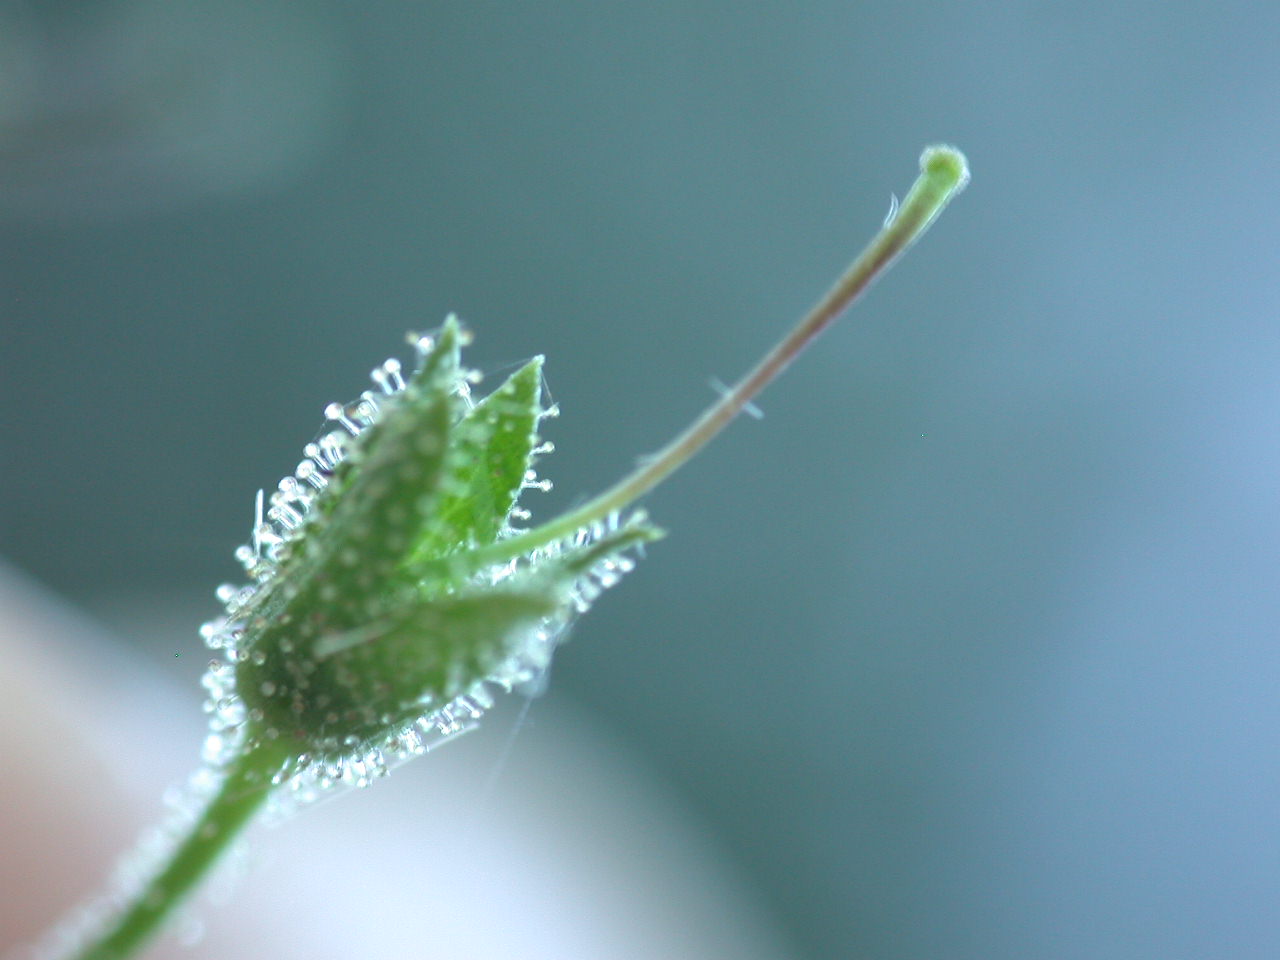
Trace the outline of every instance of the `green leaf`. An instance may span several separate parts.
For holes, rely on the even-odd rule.
[[[435,337],[409,385],[431,383],[455,387],[461,368],[460,358],[461,346],[469,342],[469,335],[463,329],[456,316],[450,314]]]
[[[560,599],[562,619],[567,622],[574,614],[586,611],[601,591],[613,585],[635,565],[626,553],[664,536],[663,532],[649,523],[643,512],[634,515],[613,531],[596,533],[592,539],[579,545],[562,545],[552,548],[551,555],[535,558],[530,565],[523,566],[503,582],[515,588],[549,592]],[[582,535],[586,539],[593,534],[583,530]]]
[[[452,318],[441,330],[437,340],[402,394],[390,400],[378,421],[356,445],[348,461],[349,479],[331,512],[310,535],[317,537],[315,551],[324,559],[320,579],[333,599],[340,603],[360,595],[367,597],[377,584],[387,581],[402,564],[417,540],[434,523],[444,491],[445,469],[459,404],[456,391],[460,376],[460,327]],[[347,617],[329,618],[330,623],[341,623]]]
[[[497,586],[481,592],[404,602],[353,628],[322,633],[305,653],[273,650],[258,662],[251,658],[241,664],[236,678],[247,705],[261,717],[261,726],[296,741],[300,749],[320,756],[347,753],[355,742],[372,742],[462,693],[494,670],[542,620],[555,612],[562,602],[557,589],[531,584],[518,588]]]
[[[272,588],[260,595],[253,605],[261,620],[288,615],[300,605],[315,608],[344,598],[349,608],[351,596],[370,593],[369,584],[385,581],[403,564],[420,532],[434,514],[439,501],[453,425],[459,415],[460,399],[455,395],[461,378],[460,349],[464,334],[456,318],[449,317],[433,340],[420,339],[417,346],[426,353],[402,393],[378,399],[377,419],[355,439],[335,428],[327,434],[346,448],[346,457],[333,471],[321,495],[309,506],[306,524],[288,546]],[[288,596],[282,596],[282,586],[288,585]]]
[[[650,524],[645,514],[641,512],[633,516],[617,529],[601,535],[584,545],[567,549],[554,559],[543,562],[536,568],[541,576],[554,577],[562,582],[590,575],[602,565],[616,558],[629,549],[660,539],[665,535],[662,530]]]
[[[437,511],[415,549],[415,560],[430,561],[454,552],[493,542],[506,525],[533,460],[533,451],[539,440],[535,430],[542,411],[540,400],[543,357],[536,357],[466,414],[454,429],[453,449]]]
[[[249,703],[259,698],[264,681],[274,690],[298,692],[307,684],[304,672],[314,660],[314,648],[320,637],[354,631],[382,621],[388,609],[402,602],[407,587],[397,575],[419,530],[429,523],[440,497],[450,433],[457,419],[460,330],[455,322],[446,324],[404,391],[386,400],[376,423],[351,442],[340,483],[329,484],[326,502],[302,530],[276,580],[245,617],[244,654],[237,664],[236,683]],[[292,677],[291,683],[278,676],[254,679],[266,663]]]

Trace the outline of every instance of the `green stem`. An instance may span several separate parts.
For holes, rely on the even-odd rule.
[[[242,753],[231,762],[218,792],[159,874],[152,878],[104,932],[74,955],[74,960],[121,960],[132,955],[152,936],[247,824],[272,791],[272,777],[287,759],[287,752],[273,743],[262,743]]]
[[[952,198],[964,188],[969,178],[966,160],[960,152],[949,146],[927,147],[920,159],[921,173],[897,210],[829,291],[791,331],[768,352],[751,371],[660,452],[648,458],[640,468],[586,504],[543,525],[468,554],[463,562],[475,569],[510,560],[571,535],[630,506],[694,456],[730,422],[834,320],[860,296],[924,232]]]

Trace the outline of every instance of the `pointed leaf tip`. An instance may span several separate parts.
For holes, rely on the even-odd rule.
[[[420,536],[411,565],[428,562],[463,549],[471,549],[494,542],[504,531],[533,462],[538,438],[536,431],[540,410],[542,357],[535,357],[462,417],[454,431],[454,443],[443,494],[431,526]]]

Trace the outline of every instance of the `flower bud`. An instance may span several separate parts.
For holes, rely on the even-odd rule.
[[[572,617],[631,565],[622,552],[657,535],[639,514],[626,522],[600,523],[499,564],[472,561],[472,555],[517,533],[510,523],[521,490],[541,486],[532,469],[537,454],[548,449],[536,433],[541,418],[541,357],[525,365],[492,394],[474,405],[469,394],[474,376],[460,367],[463,328],[451,317],[435,337],[413,338],[420,355],[417,369],[405,384],[393,360],[373,372],[380,393],[368,392],[356,403],[325,410],[334,428],[306,447],[307,459],[281,484],[264,516],[261,497],[253,542],[237,552],[256,581],[251,587],[219,591],[228,603],[227,617],[205,629],[210,645],[225,649],[232,671],[220,665],[209,687],[241,735],[278,741],[295,760],[289,771],[295,777],[305,768],[341,773],[343,765],[404,751],[423,729],[454,730],[461,712],[474,718],[491,702],[486,687],[507,688],[540,675]]]

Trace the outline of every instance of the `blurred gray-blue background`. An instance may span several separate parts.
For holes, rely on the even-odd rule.
[[[454,309],[477,331],[471,362],[494,374],[539,351],[565,416],[551,424],[553,494],[529,502],[540,518],[601,488],[684,424],[823,291],[913,179],[920,147],[944,139],[968,152],[975,181],[923,242],[761,400],[763,421],[744,420],[647,502],[672,536],[583,622],[558,661],[550,696],[576,700],[643,751],[654,775],[672,782],[806,957],[1270,958],[1280,954],[1280,645],[1280,192],[1280,5],[1259,3],[736,3],[696,0],[631,3],[67,2],[0,6],[0,554],[129,633],[131,616],[165,604],[189,623],[149,655],[198,675],[196,625],[215,611],[211,588],[238,575],[230,551],[248,535],[254,492],[292,469],[326,402],[357,395],[370,368]]]

